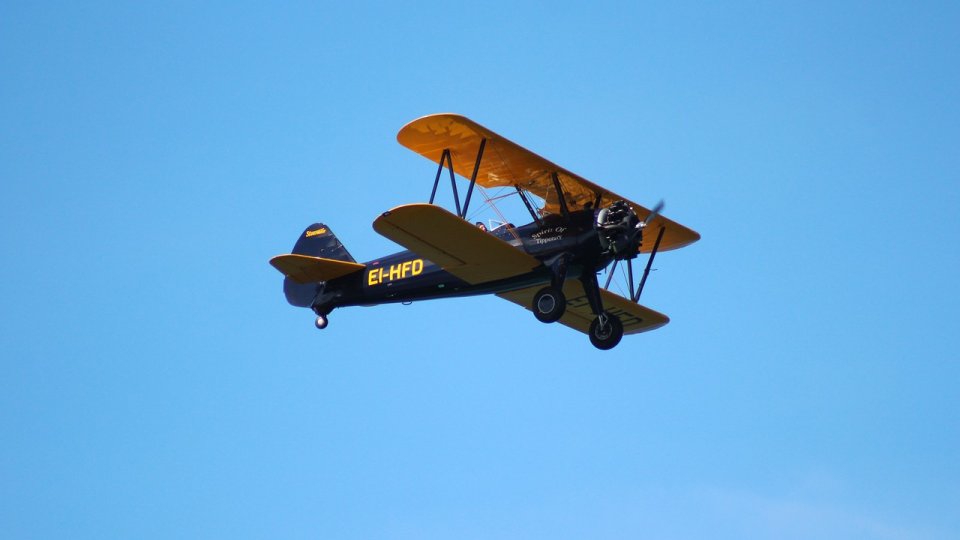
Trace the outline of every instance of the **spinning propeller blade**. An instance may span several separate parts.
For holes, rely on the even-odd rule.
[[[661,199],[654,207],[651,212],[642,223],[641,228],[646,226],[654,219],[658,216],[664,207],[664,201]]]

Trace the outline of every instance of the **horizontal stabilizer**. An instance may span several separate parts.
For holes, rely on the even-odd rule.
[[[269,263],[282,273],[299,283],[305,284],[332,280],[364,269],[365,265],[357,263],[323,258],[296,254],[286,254],[273,257]]]

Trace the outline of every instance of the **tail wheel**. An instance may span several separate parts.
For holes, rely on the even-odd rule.
[[[566,300],[564,294],[560,289],[550,286],[548,286],[537,292],[534,296],[531,309],[538,320],[545,323],[551,323],[560,319],[566,311]]]
[[[328,324],[328,320],[326,316],[322,315],[319,315],[316,320],[315,323],[316,328],[321,330],[326,328]]]
[[[604,312],[603,314],[594,319],[589,328],[589,335],[591,343],[600,350],[608,350],[614,347],[619,343],[623,336],[623,324],[617,316],[608,312]]]

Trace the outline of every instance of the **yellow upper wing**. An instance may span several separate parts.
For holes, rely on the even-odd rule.
[[[518,186],[543,199],[546,203],[544,210],[549,213],[559,213],[559,202],[552,176],[556,173],[564,194],[564,199],[571,210],[583,209],[599,201],[600,206],[606,206],[618,200],[624,200],[632,206],[641,220],[650,214],[650,210],[587,180],[514,143],[465,117],[454,114],[434,114],[412,121],[400,130],[397,137],[399,143],[438,164],[446,148],[450,151],[454,172],[466,178],[471,178],[481,141],[487,139],[476,182],[483,187]],[[701,237],[698,233],[660,215],[652,221],[648,230],[657,231],[664,226],[665,231],[659,250],[663,251],[683,247],[696,241]],[[646,241],[640,251],[647,252],[652,250],[652,243]]]
[[[519,249],[470,224],[457,216],[438,206],[427,204],[410,204],[395,208],[383,214],[374,221],[373,228],[382,235],[413,251],[440,266],[445,270],[471,284],[482,283],[510,277],[528,272],[541,265],[540,261]]]

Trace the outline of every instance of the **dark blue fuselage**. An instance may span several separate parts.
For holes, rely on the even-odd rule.
[[[409,250],[392,254],[365,263],[366,270],[326,282],[314,301],[314,309],[320,312],[328,312],[334,308],[359,305],[368,305],[505,292],[551,282],[551,265],[554,259],[566,255],[569,259],[566,273],[568,277],[578,278],[584,271],[596,272],[610,263],[610,258],[601,255],[601,248],[593,223],[595,213],[590,210],[570,213],[569,220],[551,216],[538,223],[532,223],[516,228],[506,225],[489,232],[501,239],[535,257],[543,263],[531,272],[501,280],[474,284],[467,283],[428,260]]]

